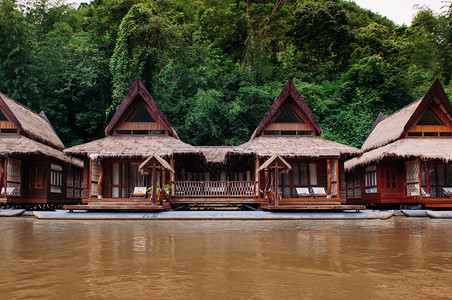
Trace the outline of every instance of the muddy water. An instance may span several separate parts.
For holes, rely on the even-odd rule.
[[[353,221],[121,221],[48,221],[31,218],[1,218],[0,223],[0,298],[5,299],[162,299],[378,299],[387,298],[418,299],[448,297],[452,295],[452,221],[442,220],[395,218],[389,220]]]

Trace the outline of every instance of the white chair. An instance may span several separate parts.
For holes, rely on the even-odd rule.
[[[327,197],[327,194],[324,187],[311,187],[313,195],[317,198],[322,197]]]
[[[15,193],[16,188],[14,187],[7,187],[6,191],[7,193],[7,195],[14,195]],[[4,195],[5,191],[5,190],[4,186],[1,190],[0,195],[0,197]]]
[[[452,198],[452,187],[442,187],[444,197],[451,198]]]
[[[298,197],[302,198],[305,197],[311,197],[312,195],[312,193],[310,192],[308,187],[296,187],[298,188],[294,188],[296,189],[296,194],[297,192]]]
[[[131,197],[140,198],[145,198],[146,196],[146,192],[147,188],[145,187],[134,187],[134,190],[132,194],[131,193]]]

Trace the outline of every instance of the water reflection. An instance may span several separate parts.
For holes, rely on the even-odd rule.
[[[1,236],[0,251],[1,261],[0,292],[3,298],[27,299],[34,298],[115,298],[218,298],[228,299],[323,298],[386,298],[391,297],[418,298],[447,296],[450,292],[452,254],[451,221],[445,220],[394,218],[389,220],[353,221],[162,221],[44,221],[31,218],[4,219],[0,220]]]

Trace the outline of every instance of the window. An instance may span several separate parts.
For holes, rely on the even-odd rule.
[[[41,167],[31,167],[30,170],[30,188],[35,189],[41,189],[42,187],[42,183],[43,171]]]
[[[17,133],[17,129],[13,128],[2,128],[1,130],[0,128],[0,133]]]
[[[264,133],[264,135],[280,135],[280,131],[276,130],[268,131],[270,130],[265,130]]]
[[[7,188],[12,190],[11,191],[7,193],[12,196],[20,196],[21,194],[21,161],[16,159],[8,158],[7,161],[8,161],[7,170]]]
[[[62,166],[55,164],[52,163],[51,166],[51,176],[50,180],[51,190],[52,193],[61,193],[62,191]]]
[[[438,132],[424,132],[424,136],[438,136]]]
[[[440,132],[440,136],[447,136],[448,137],[452,136],[452,132]]]
[[[300,118],[293,110],[289,104],[285,104],[280,108],[281,112],[280,113],[276,118],[274,122],[275,123],[304,123]]]
[[[126,122],[136,122],[149,123],[153,123],[157,121],[150,115],[150,114],[146,108],[143,104],[140,104],[134,111],[126,120]]]
[[[431,108],[429,108],[420,119],[417,124],[418,125],[444,125],[444,124],[440,119],[433,111]]]
[[[296,131],[281,131],[281,135],[289,136],[293,136],[296,135]]]
[[[377,193],[377,183],[376,166],[374,165],[372,166],[366,167],[365,172],[365,192],[366,194],[373,193]]]
[[[422,136],[422,132],[408,132],[408,136],[411,137],[418,137]]]
[[[297,135],[305,136],[309,136],[312,135],[312,131],[297,131]]]
[[[121,135],[129,135],[133,132],[130,130],[116,130],[116,132],[115,130],[116,134]]]
[[[387,189],[397,188],[396,187],[396,170],[393,168],[389,169],[386,169],[385,172],[385,185]]]

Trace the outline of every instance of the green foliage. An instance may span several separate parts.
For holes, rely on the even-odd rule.
[[[353,2],[338,0],[287,1],[193,0],[96,0],[77,9],[58,0],[17,1],[13,0],[0,0],[0,92],[8,95],[37,111],[44,110],[66,145],[70,146],[102,137],[106,124],[136,78],[142,80],[183,141],[200,145],[235,145],[247,141],[287,81],[291,78],[323,128],[323,137],[360,147],[380,110],[387,115],[399,109],[425,93],[435,78],[439,77],[448,95],[452,96],[452,2],[448,1],[441,13],[420,9],[410,27],[396,25],[387,19],[359,7]]]

